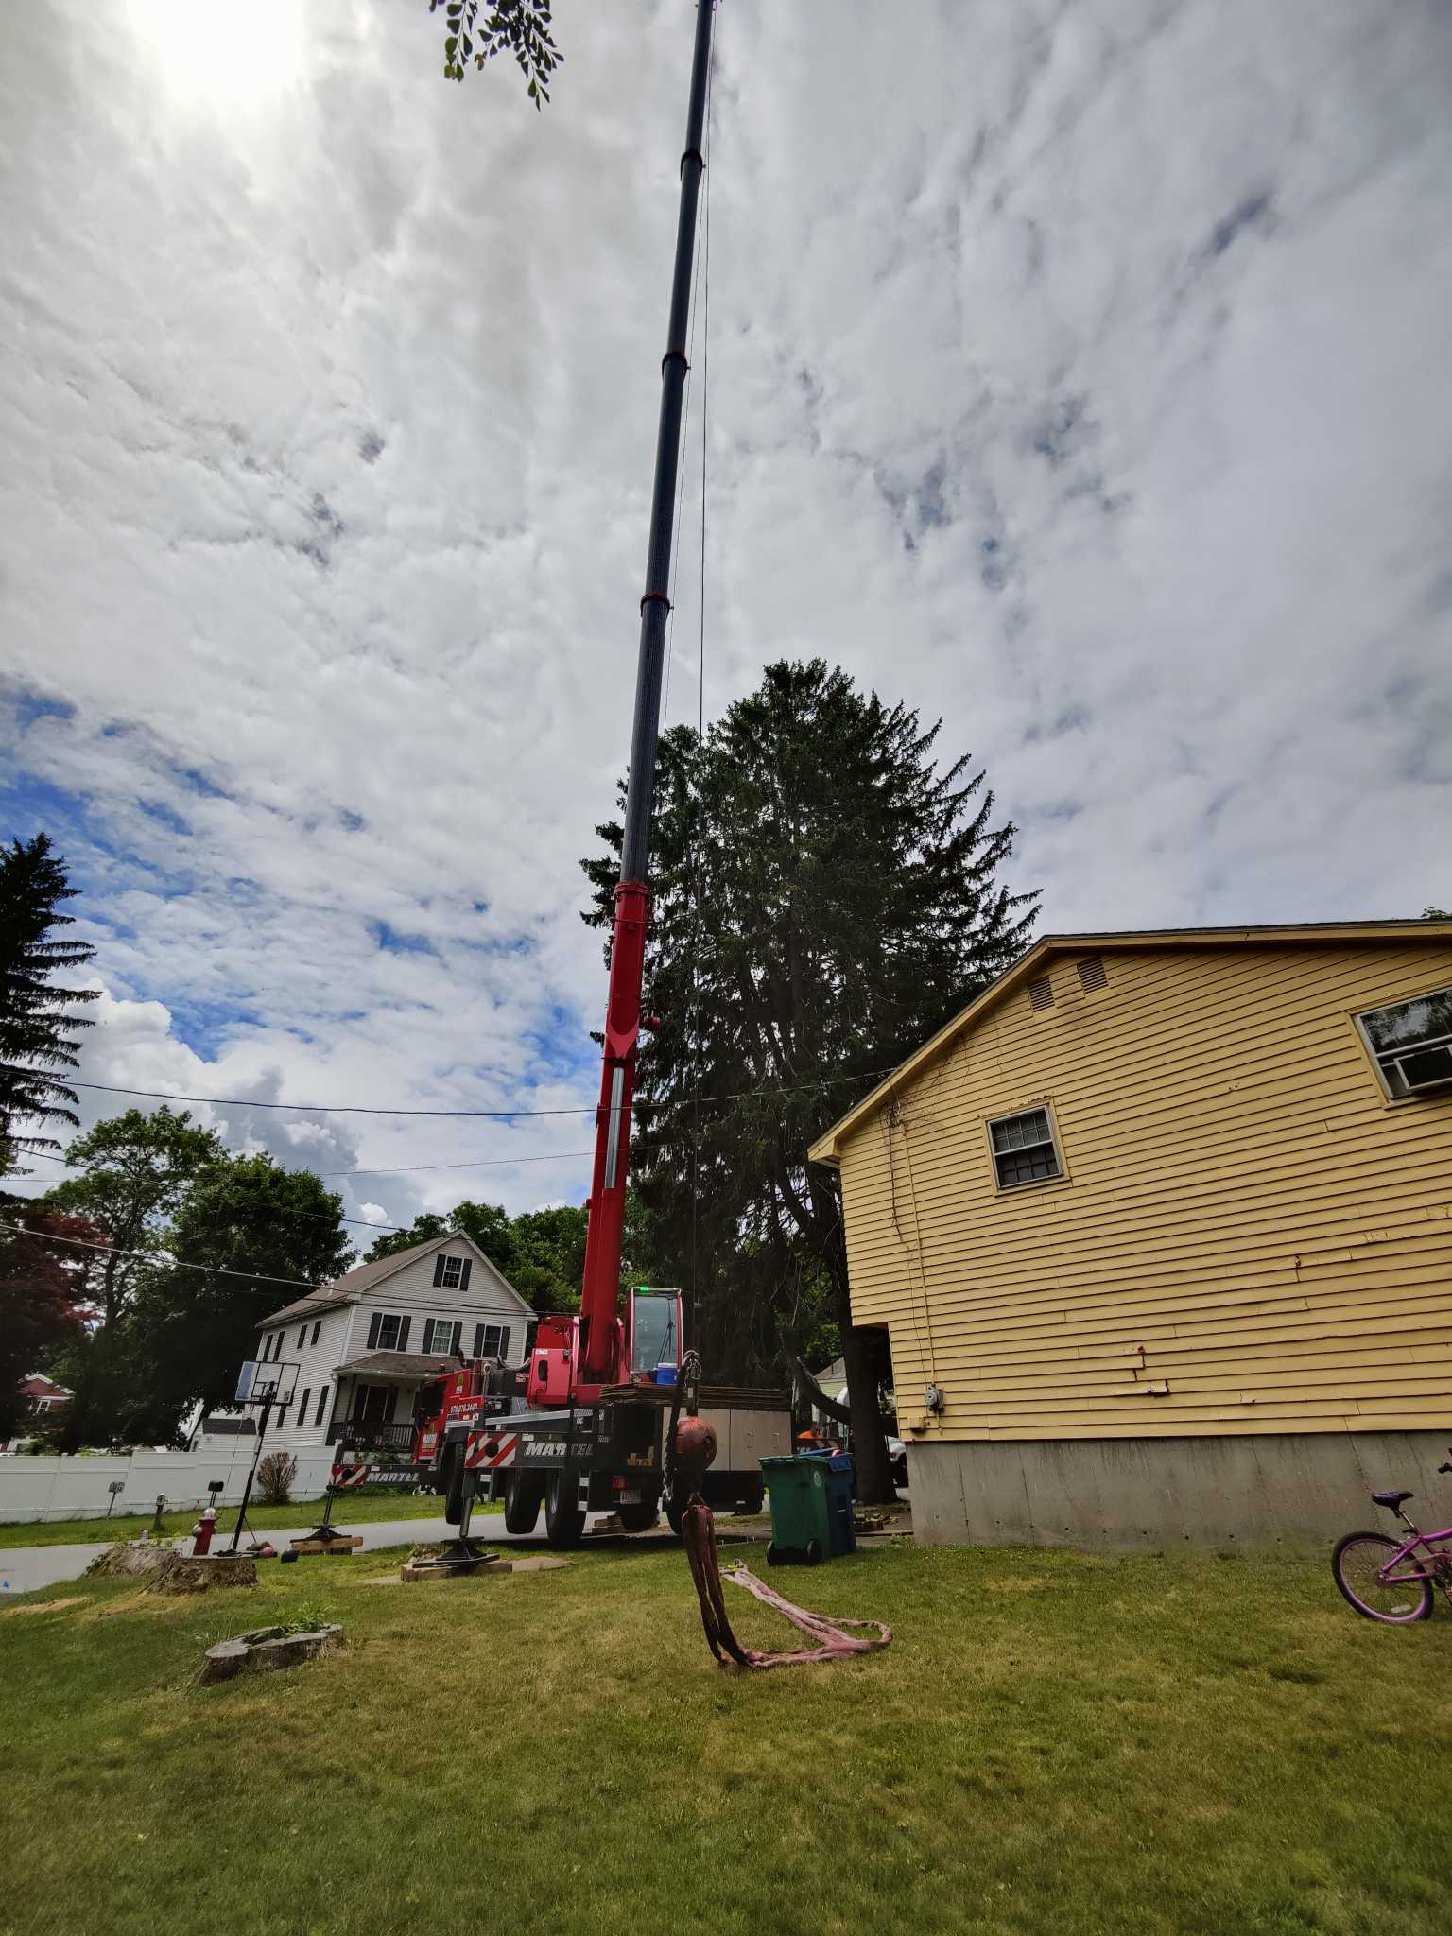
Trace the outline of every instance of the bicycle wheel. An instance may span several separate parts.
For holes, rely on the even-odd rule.
[[[1350,1532],[1339,1541],[1332,1556],[1332,1570],[1339,1590],[1356,1612],[1369,1619],[1388,1624],[1408,1624],[1430,1615],[1433,1599],[1430,1579],[1421,1570],[1421,1561],[1410,1555],[1395,1569],[1400,1577],[1415,1571],[1417,1578],[1402,1578],[1395,1584],[1383,1584],[1377,1576],[1404,1544],[1378,1532]]]

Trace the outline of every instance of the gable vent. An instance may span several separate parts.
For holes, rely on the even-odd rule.
[[[1053,1005],[1054,999],[1051,982],[1049,976],[1042,976],[1028,983],[1028,994],[1031,1007],[1036,1010],[1045,1009]]]
[[[1080,958],[1077,963],[1078,978],[1082,989],[1087,992],[1107,987],[1107,975],[1102,958],[1097,956]]]

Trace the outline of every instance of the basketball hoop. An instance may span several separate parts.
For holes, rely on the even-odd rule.
[[[254,1480],[273,1406],[284,1407],[291,1403],[296,1391],[299,1366],[294,1361],[245,1360],[240,1368],[234,1401],[235,1405],[261,1409],[254,1454],[229,1551],[237,1552],[249,1505]],[[274,1551],[269,1543],[261,1542],[252,1534],[252,1552],[259,1557],[271,1557]]]

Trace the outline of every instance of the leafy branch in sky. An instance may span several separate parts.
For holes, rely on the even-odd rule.
[[[444,77],[462,82],[469,60],[479,70],[498,53],[511,52],[526,79],[528,95],[539,109],[549,97],[548,88],[551,75],[562,59],[552,36],[550,0],[496,0],[481,11],[479,0],[429,0],[431,14],[443,6],[446,14],[446,35],[444,43]]]

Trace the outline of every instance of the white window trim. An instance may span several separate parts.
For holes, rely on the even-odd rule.
[[[1053,1107],[1047,1100],[1028,1103],[1018,1108],[999,1112],[985,1119],[984,1132],[995,1194],[1001,1196],[1017,1195],[1021,1192],[1055,1186],[1069,1181],[1069,1171]],[[1000,1154],[1015,1154],[1020,1152],[999,1152],[994,1146],[993,1129],[997,1126],[1040,1111],[1044,1114],[1049,1130],[1049,1139],[1058,1167],[1057,1175],[1007,1183],[1001,1182],[998,1161]]]
[[[1445,1084],[1401,1093],[1391,1085],[1385,1063],[1424,1047],[1438,1045],[1449,1037],[1433,1037],[1427,1042],[1399,1050],[1377,1051],[1366,1028],[1366,1018],[1387,1009],[1401,1007],[1452,991],[1447,983],[1432,988],[1362,1005],[1352,1012],[1351,1018],[1362,1048],[1374,1071],[1386,1101],[1391,1105],[1399,1107],[1452,1095],[1452,1085]]]

